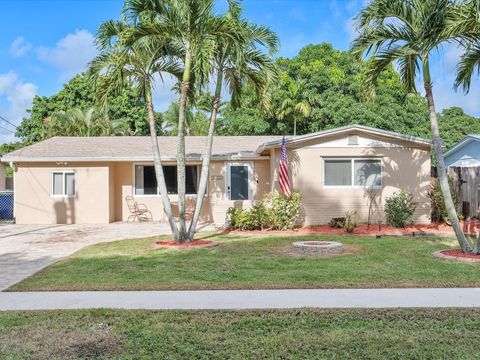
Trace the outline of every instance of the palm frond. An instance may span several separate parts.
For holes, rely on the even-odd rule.
[[[457,67],[457,74],[455,82],[455,88],[462,87],[465,92],[468,93],[470,89],[471,85],[471,80],[474,73],[480,74],[480,42],[476,42],[467,48],[466,52],[463,54]]]

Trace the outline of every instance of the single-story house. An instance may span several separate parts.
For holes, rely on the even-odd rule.
[[[444,155],[445,163],[447,167],[476,167],[480,166],[480,135],[470,134],[462,140],[450,148]]]
[[[1,160],[13,164],[15,187],[15,215],[17,223],[53,224],[58,223],[105,223],[128,220],[129,212],[125,198],[131,195],[152,212],[154,220],[164,220],[163,207],[159,196],[153,165],[153,158],[150,137],[55,137],[7,154]],[[301,136],[285,138],[292,186],[302,194],[302,224],[307,225],[325,224],[333,217],[343,216],[346,210],[357,210],[359,221],[366,221],[369,213],[374,222],[384,220],[383,206],[387,197],[401,189],[413,193],[418,206],[414,216],[417,223],[429,223],[430,205],[427,195],[430,182],[430,140],[357,125],[351,125]],[[207,193],[200,220],[223,225],[228,207],[247,207],[270,191],[277,189],[277,165],[279,161],[282,136],[216,136],[214,140]],[[187,170],[186,189],[194,197],[197,190],[201,160],[206,138],[201,136],[186,137]],[[177,199],[176,156],[176,137],[159,137],[159,141],[167,188],[174,207]]]

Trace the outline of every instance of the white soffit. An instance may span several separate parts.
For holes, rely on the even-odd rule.
[[[349,137],[353,135],[347,134],[341,138],[325,141],[320,142],[317,144],[308,146],[305,148],[363,148],[367,147],[382,148],[404,148],[404,146],[390,142],[380,140],[367,137],[361,135],[357,135],[358,142],[354,145],[349,145]]]

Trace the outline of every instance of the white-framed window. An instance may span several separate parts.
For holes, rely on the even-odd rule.
[[[75,172],[70,170],[67,171],[57,170],[50,172],[51,178],[51,196],[56,197],[74,197],[76,193],[76,189]]]
[[[226,198],[229,200],[252,200],[253,196],[253,188],[252,184],[253,172],[253,167],[251,162],[237,162],[235,163],[226,163]]]
[[[324,187],[358,187],[376,189],[382,188],[382,160],[378,158],[324,158]]]
[[[159,195],[159,190],[154,165],[146,164],[134,164],[134,195]],[[198,193],[198,186],[200,171],[200,167],[197,165],[186,165],[186,194],[192,195]],[[177,169],[177,165],[162,165],[168,194],[171,195],[178,195]]]

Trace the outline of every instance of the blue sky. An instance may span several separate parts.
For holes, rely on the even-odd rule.
[[[84,70],[87,63],[97,53],[93,41],[95,32],[100,22],[113,18],[117,18],[123,4],[123,0],[0,0],[3,15],[0,26],[0,115],[13,123],[18,124],[31,104],[34,95],[50,95],[56,93],[75,74]],[[281,40],[280,56],[294,56],[302,47],[311,43],[329,42],[339,49],[346,50],[355,34],[352,24],[352,18],[364,4],[366,0],[244,0],[245,16],[254,22],[268,26],[278,34]],[[438,109],[457,105],[464,107],[467,113],[480,116],[480,82],[477,78],[468,97],[460,92],[455,94],[452,89],[454,67],[460,53],[457,48],[449,47],[442,50],[434,63],[434,88]],[[171,83],[157,86],[155,102],[158,110],[164,110],[175,96],[169,91]],[[0,129],[0,143],[13,140],[10,132]],[[218,0],[217,6],[220,11],[226,8],[226,0]],[[12,129],[13,128],[0,120],[0,127]]]

